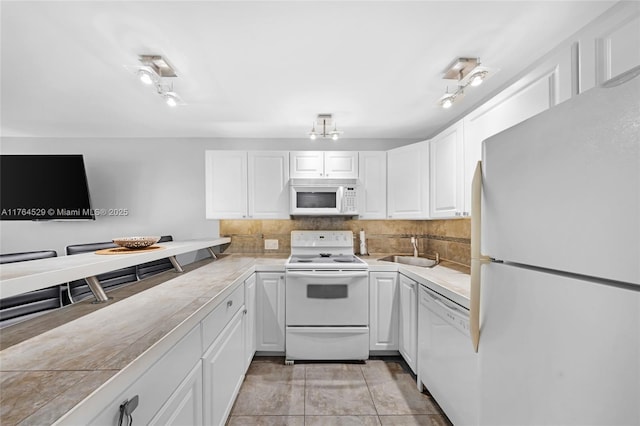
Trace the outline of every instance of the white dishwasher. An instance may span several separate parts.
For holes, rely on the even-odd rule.
[[[420,284],[419,292],[418,384],[424,386],[438,403],[454,425],[478,425],[478,372],[477,355],[473,349],[469,334],[469,310]]]

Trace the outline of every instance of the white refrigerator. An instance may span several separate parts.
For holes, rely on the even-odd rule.
[[[640,425],[640,66],[624,75],[580,95],[484,141],[482,167],[476,172],[476,208],[472,217],[472,281],[471,326],[473,343],[477,349],[479,373],[479,425]]]

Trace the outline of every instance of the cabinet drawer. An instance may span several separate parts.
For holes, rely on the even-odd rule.
[[[200,353],[204,353],[206,349],[210,346],[234,315],[244,304],[244,286],[240,285],[233,293],[226,298],[202,321],[202,349]]]
[[[139,404],[132,414],[135,424],[147,424],[161,408],[199,360],[201,353],[200,349],[201,345],[199,327],[196,326],[131,385],[114,400],[107,404],[100,414],[84,424],[114,425],[118,424],[120,404],[138,395],[139,399]],[[69,421],[62,424],[77,424],[76,419],[69,419]]]

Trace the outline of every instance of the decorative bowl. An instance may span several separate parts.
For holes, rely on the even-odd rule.
[[[160,236],[135,236],[133,237],[123,237],[115,238],[112,240],[116,245],[127,248],[132,249],[139,249],[151,246],[160,240]]]

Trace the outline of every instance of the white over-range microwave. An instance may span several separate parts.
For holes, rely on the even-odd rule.
[[[297,215],[322,216],[334,216],[338,215],[351,216],[358,215],[358,196],[357,179],[351,179],[347,180],[343,179],[292,179],[290,183],[290,215]]]

